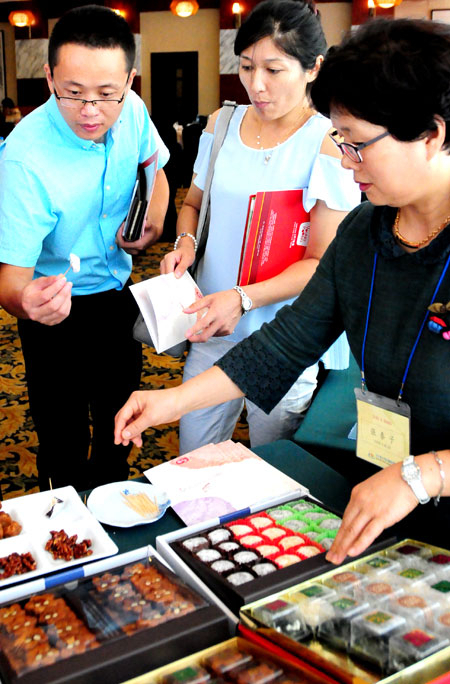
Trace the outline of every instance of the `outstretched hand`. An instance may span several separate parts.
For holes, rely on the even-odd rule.
[[[412,491],[401,477],[401,464],[397,463],[381,470],[371,477],[355,486],[344,514],[341,526],[331,547],[326,556],[327,560],[338,565],[348,556],[356,556],[362,553],[379,535],[384,530],[402,519],[419,504]]]
[[[149,391],[134,391],[125,404],[116,415],[114,438],[115,444],[120,444],[127,446],[131,441],[138,447],[142,447],[142,439],[141,434],[147,427],[175,421],[179,419],[181,414],[177,407],[177,388],[169,388],[169,389]]]

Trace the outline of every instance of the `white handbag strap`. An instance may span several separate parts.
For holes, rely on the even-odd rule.
[[[214,138],[208,168],[199,216],[196,235],[198,247],[200,247],[209,205],[210,192],[214,171],[215,161],[226,136],[231,118],[237,106],[236,102],[225,100],[221,111],[216,122],[214,132]]]

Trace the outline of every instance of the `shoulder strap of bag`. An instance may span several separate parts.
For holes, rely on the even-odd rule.
[[[201,259],[204,250],[208,234],[208,215],[210,192],[214,171],[215,161],[226,136],[231,118],[237,106],[236,102],[225,100],[221,111],[215,125],[214,138],[208,168],[199,216],[196,236],[198,245],[197,253]]]

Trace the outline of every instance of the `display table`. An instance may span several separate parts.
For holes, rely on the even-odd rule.
[[[254,452],[270,464],[308,488],[311,494],[339,512],[343,512],[350,495],[350,488],[346,480],[326,465],[317,460],[302,448],[288,440],[280,440],[273,443],[254,448]],[[119,553],[142,547],[148,544],[154,545],[156,537],[184,527],[183,523],[170,507],[163,517],[154,523],[127,528],[120,528],[103,524],[104,528],[119,547]],[[89,492],[83,493],[79,494],[84,499],[84,494],[88,496]],[[143,477],[139,480],[147,482],[147,478]]]

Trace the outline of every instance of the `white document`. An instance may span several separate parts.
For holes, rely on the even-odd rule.
[[[302,496],[308,493],[308,489],[265,461],[240,443],[229,440],[218,444],[208,444],[177,458],[144,471],[145,475],[153,484],[167,492],[174,510],[188,526],[193,524],[232,513],[263,502],[267,505],[276,505],[282,496],[291,492],[295,495]]]
[[[148,329],[156,351],[160,353],[185,340],[185,332],[197,322],[197,314],[187,314],[182,310],[203,297],[191,275],[186,271],[180,278],[176,278],[173,273],[165,274],[140,282],[129,287],[135,298]]]

